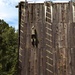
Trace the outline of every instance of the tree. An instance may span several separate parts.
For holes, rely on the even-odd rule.
[[[0,20],[0,72],[1,70],[0,75],[16,75],[17,70],[16,67],[17,63],[17,59],[18,53],[17,55],[18,49],[18,32],[15,32],[15,29],[13,27],[9,27],[9,26],[4,20]]]

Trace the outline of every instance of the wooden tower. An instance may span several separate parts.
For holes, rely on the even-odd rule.
[[[19,10],[19,75],[75,75],[75,56],[75,3],[70,1],[71,2],[62,2],[64,3],[57,2],[59,3],[47,1],[43,3],[28,3],[27,1],[25,2],[20,2],[18,6]]]

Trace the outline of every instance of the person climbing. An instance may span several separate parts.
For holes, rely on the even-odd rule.
[[[37,34],[34,24],[31,29],[31,40],[33,47],[37,47]]]

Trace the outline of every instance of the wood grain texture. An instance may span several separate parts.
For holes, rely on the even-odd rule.
[[[75,75],[75,70],[74,72],[75,66],[75,25],[73,17],[74,13],[73,11],[74,11],[75,3],[71,2],[65,3],[53,3],[49,1],[42,3],[34,3],[20,2],[19,5],[19,75]],[[31,42],[31,29],[34,24],[37,33],[38,45],[37,47],[34,47]]]

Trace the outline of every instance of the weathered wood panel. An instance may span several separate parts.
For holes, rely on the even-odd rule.
[[[19,3],[19,71],[20,71],[19,75],[75,75],[75,70],[74,72],[75,66],[75,45],[75,31],[74,14],[74,3],[70,2],[66,3],[53,3],[49,1],[48,1],[44,3],[31,3],[23,2]],[[33,25],[35,27],[37,40],[37,47],[32,45],[32,29]]]

